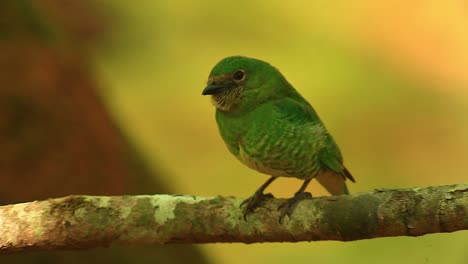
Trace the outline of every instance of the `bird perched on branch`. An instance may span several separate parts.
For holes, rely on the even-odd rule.
[[[266,62],[257,59],[239,56],[223,58],[210,72],[207,87],[203,90],[202,95],[212,95],[212,101],[216,108],[216,119],[220,133],[230,152],[245,165],[260,172],[271,176],[253,195],[242,203],[245,218],[266,199],[273,196],[263,192],[277,177],[293,177],[303,180],[303,184],[293,197],[280,206],[280,223],[286,215],[290,217],[298,202],[312,197],[310,193],[305,190],[310,181],[315,178],[333,195],[349,194],[345,180],[355,180],[343,164],[342,156],[337,145],[312,107],[294,88],[277,69]]]

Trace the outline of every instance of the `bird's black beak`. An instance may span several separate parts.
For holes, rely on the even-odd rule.
[[[226,84],[210,84],[203,90],[202,95],[211,95],[220,93],[228,89],[232,88],[236,86],[236,84],[232,83],[228,83]]]

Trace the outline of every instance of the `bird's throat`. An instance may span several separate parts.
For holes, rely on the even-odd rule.
[[[240,102],[243,88],[242,86],[239,86],[228,90],[226,90],[220,93],[212,95],[212,102],[215,107],[219,110],[226,112],[232,111],[239,103]]]

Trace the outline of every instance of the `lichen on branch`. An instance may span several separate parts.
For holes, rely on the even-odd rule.
[[[254,243],[259,242],[285,242],[331,240],[347,241],[392,236],[419,236],[432,233],[451,232],[468,229],[468,184],[406,189],[381,190],[344,196],[318,197],[300,202],[291,218],[287,218],[280,224],[278,220],[279,214],[277,209],[284,199],[271,199],[244,220],[242,211],[239,207],[243,199],[231,197],[213,197],[209,198],[181,195],[92,196],[74,195],[55,199],[0,206],[0,254],[26,250],[40,249],[44,250],[104,247],[115,244],[215,243],[230,242]]]

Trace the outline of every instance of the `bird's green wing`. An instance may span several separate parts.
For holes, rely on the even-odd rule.
[[[337,173],[342,174],[343,174],[344,167],[342,163],[342,157],[340,152],[336,144],[329,134],[328,134],[326,138],[326,140],[325,147],[320,150],[319,155],[319,159],[321,163],[331,170]]]
[[[288,97],[280,100],[275,101],[273,105],[274,111],[277,119],[282,120],[291,124],[294,125],[305,123],[309,123],[314,124],[312,123],[320,122],[319,118],[314,110],[306,101],[302,102]]]

